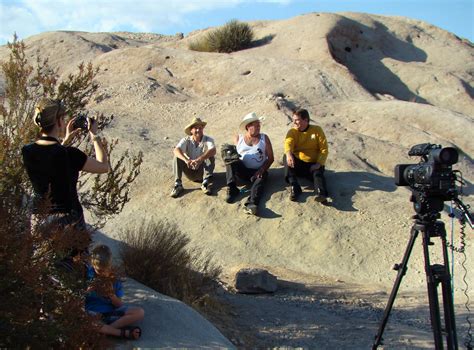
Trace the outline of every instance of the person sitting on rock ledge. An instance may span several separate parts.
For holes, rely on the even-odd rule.
[[[143,308],[129,306],[123,303],[122,298],[124,295],[122,283],[114,274],[112,263],[112,254],[110,248],[105,245],[98,245],[93,250],[90,256],[90,264],[86,268],[86,274],[89,284],[85,301],[85,308],[89,315],[98,317],[102,322],[99,332],[103,334],[121,337],[127,339],[136,340],[140,338],[142,332],[140,327],[136,326],[130,326],[131,324],[142,321],[144,317],[144,312]]]
[[[182,177],[183,172],[190,181],[201,182],[201,190],[207,195],[212,195],[212,178],[215,166],[215,158],[216,150],[214,140],[210,137],[204,134],[203,129],[208,124],[199,118],[194,118],[188,126],[183,130],[188,136],[182,138],[174,149],[173,169],[175,180],[174,188],[171,193],[171,197],[176,198],[183,192]]]
[[[262,118],[260,118],[253,112],[246,115],[243,119],[239,128],[245,134],[240,134],[235,137],[235,142],[237,150],[240,156],[239,160],[230,164],[226,164],[226,175],[227,191],[226,202],[232,203],[240,192],[236,184],[236,177],[246,181],[250,181],[252,185],[250,191],[250,195],[245,203],[244,210],[247,214],[257,215],[257,208],[263,192],[263,185],[268,174],[268,170],[274,160],[272,145],[268,136],[260,132],[261,122]]]
[[[310,120],[309,114],[306,109],[297,109],[292,116],[294,127],[287,132],[284,144],[284,152],[285,178],[286,182],[290,184],[290,201],[296,201],[298,196],[302,191],[297,179],[297,176],[307,177],[314,182],[315,192],[315,200],[325,205],[329,204],[325,178],[324,177],[325,164],[328,154],[328,144],[324,132],[320,126],[309,124]]]

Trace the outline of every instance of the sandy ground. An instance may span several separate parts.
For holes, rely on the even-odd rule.
[[[218,299],[230,307],[225,316],[208,318],[239,348],[287,347],[294,348],[341,349],[368,349],[373,345],[380,326],[390,293],[374,289],[369,286],[301,275],[290,272],[279,271],[281,275],[286,275],[289,280],[279,279],[277,292],[270,294],[252,295],[235,293],[233,290],[220,293]],[[434,349],[433,335],[430,324],[429,307],[426,293],[421,292],[417,293],[409,292],[403,281],[383,333],[383,342],[379,345],[379,349]],[[461,347],[467,339],[468,325],[466,318],[469,314],[465,307],[459,306],[455,310],[458,341]]]
[[[424,22],[403,18],[348,13],[334,14],[315,13],[280,21],[252,22],[257,40],[252,48],[231,54],[201,53],[187,50],[188,43],[205,34],[207,30],[197,31],[184,37],[153,34],[58,32],[46,33],[26,39],[31,58],[41,52],[64,78],[80,61],[90,61],[101,69],[97,79],[102,88],[88,107],[93,111],[116,115],[114,123],[104,132],[107,138],[121,139],[117,151],[144,152],[142,172],[131,190],[131,200],[120,215],[109,221],[102,231],[113,240],[122,229],[145,220],[167,220],[175,224],[191,238],[192,244],[214,255],[215,262],[222,266],[228,283],[237,267],[266,267],[281,280],[281,289],[273,296],[247,296],[224,293],[220,297],[235,309],[233,318],[214,321],[230,339],[244,347],[249,342],[258,346],[303,346],[321,348],[367,348],[371,343],[395,277],[392,266],[401,260],[409,238],[413,209],[408,188],[395,186],[393,168],[398,164],[416,164],[420,159],[407,157],[408,151],[413,145],[426,142],[457,147],[461,156],[454,169],[462,171],[465,184],[463,202],[474,204],[473,89],[474,49],[471,43]],[[225,204],[225,170],[221,159],[217,160],[214,196],[203,196],[197,184],[184,181],[185,194],[176,200],[168,198],[173,181],[171,167],[172,149],[184,134],[182,130],[193,117],[201,116],[209,123],[204,132],[215,138],[218,147],[232,140],[242,117],[252,111],[266,117],[261,130],[271,138],[275,154],[258,217],[248,217],[242,211],[244,195],[234,204]],[[287,115],[277,105],[277,95],[308,109],[314,122],[322,126],[328,139],[330,150],[327,166],[327,180],[333,206],[325,207],[313,202],[311,184],[303,182],[305,192],[298,203],[289,202],[281,164],[284,137],[289,127]],[[420,240],[415,245],[399,300],[402,308],[394,311],[387,330],[386,348],[432,348],[426,304],[426,284]],[[455,301],[460,308],[463,302],[462,255],[455,253]],[[453,239],[447,202],[442,218],[456,247],[460,244],[460,224],[455,220]],[[466,266],[472,266],[472,231],[466,228]],[[474,278],[468,267],[468,295],[473,296]],[[432,261],[440,261],[439,242],[435,242]],[[7,48],[0,48],[0,61],[7,57]],[[459,308],[459,329],[466,327]]]
[[[355,349],[367,349],[372,345],[382,315],[383,301],[387,296],[383,293],[365,292],[362,286],[347,286],[341,282],[322,281],[318,284],[312,285],[281,281],[278,291],[273,295],[247,295],[233,294],[223,296],[223,300],[231,305],[235,319],[234,327],[223,327],[223,333],[235,344],[242,347],[270,347],[274,346],[331,349],[343,349],[349,347]],[[424,322],[427,315],[421,310],[393,310],[389,325],[384,333],[386,348],[399,348],[405,346],[424,348],[432,348],[431,336],[428,326]]]

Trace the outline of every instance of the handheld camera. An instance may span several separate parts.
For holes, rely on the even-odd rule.
[[[73,124],[73,129],[79,129],[87,131],[89,128],[89,121],[88,114],[86,113],[79,113],[79,114],[76,118]]]

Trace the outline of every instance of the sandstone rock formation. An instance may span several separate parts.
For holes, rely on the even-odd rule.
[[[103,230],[113,238],[123,226],[151,217],[176,222],[191,238],[193,243],[212,253],[225,270],[240,264],[263,267],[271,271],[273,267],[370,285],[378,289],[389,289],[394,278],[391,266],[400,260],[408,239],[413,211],[407,188],[397,188],[393,181],[393,169],[396,164],[419,162],[406,156],[409,148],[415,144],[428,142],[457,147],[461,151],[460,162],[454,167],[464,172],[466,204],[472,204],[474,173],[473,113],[474,49],[471,43],[426,23],[405,18],[348,13],[333,14],[313,13],[286,20],[251,22],[257,39],[252,48],[230,54],[194,52],[187,48],[188,43],[205,34],[207,30],[196,31],[184,37],[153,34],[62,32],[43,33],[25,40],[30,57],[46,56],[63,77],[74,70],[81,61],[90,61],[101,69],[97,79],[101,86],[100,94],[89,106],[90,110],[117,115],[114,123],[105,133],[108,138],[120,138],[121,149],[140,150],[146,155],[142,173],[132,192],[132,200],[121,215],[109,222]],[[272,140],[277,160],[272,167],[259,218],[244,216],[240,203],[230,205],[224,202],[224,165],[218,160],[216,171],[217,196],[203,196],[197,184],[184,182],[186,193],[176,201],[168,197],[172,182],[171,161],[172,149],[183,134],[182,129],[192,117],[201,116],[209,122],[205,132],[215,138],[218,145],[231,141],[243,116],[252,111],[266,116],[262,129]],[[309,110],[313,120],[325,129],[330,145],[327,178],[333,206],[324,208],[312,200],[309,182],[300,203],[289,202],[282,174],[283,139],[288,128],[288,118],[276,105],[275,96],[281,96]],[[404,288],[423,291],[425,280],[421,250],[416,247]],[[4,46],[0,50],[0,60],[5,60],[9,51]],[[460,273],[455,276],[455,293],[460,291]],[[471,257],[474,249],[469,244],[466,254]],[[459,257],[455,254],[455,268],[459,271]]]

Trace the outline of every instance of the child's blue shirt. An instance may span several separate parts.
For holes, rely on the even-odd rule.
[[[85,307],[86,311],[90,311],[103,314],[104,313],[113,312],[116,308],[108,297],[100,296],[97,292],[93,291],[86,295],[85,303]],[[114,282],[113,287],[115,294],[118,298],[123,298],[124,294],[122,283],[118,280]],[[87,280],[89,281],[93,280],[96,275],[96,273],[93,267],[88,264],[86,274]]]

